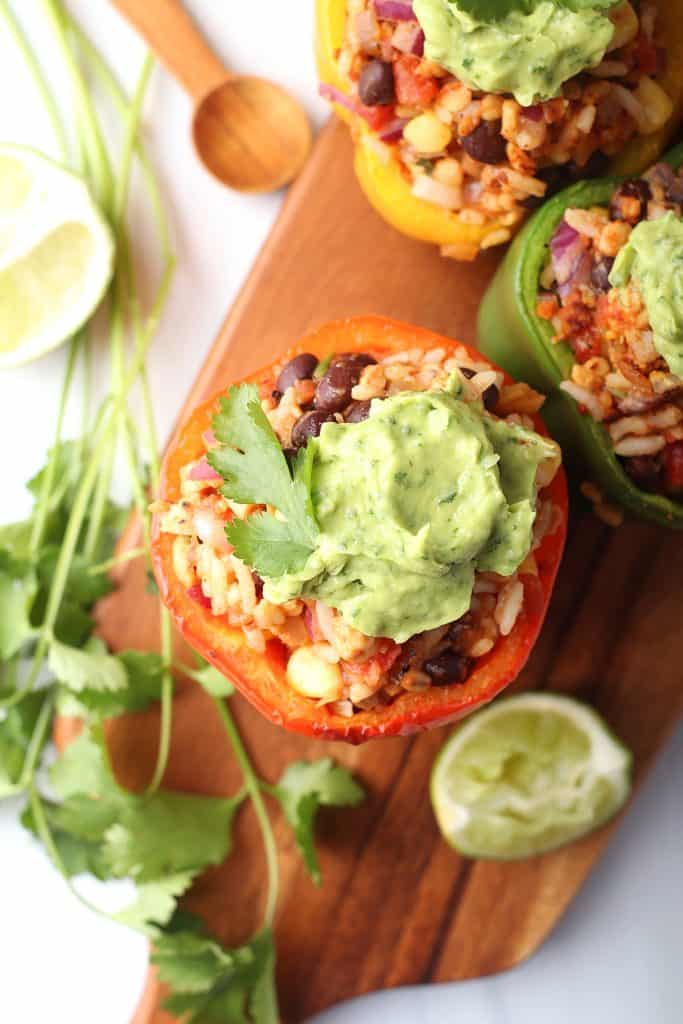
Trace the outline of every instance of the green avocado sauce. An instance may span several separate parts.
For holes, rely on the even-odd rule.
[[[563,83],[583,71],[600,64],[614,35],[614,26],[605,12],[616,5],[614,0],[575,0],[572,4],[555,0],[532,0],[495,18],[487,19],[469,13],[457,0],[414,0],[414,11],[425,34],[425,56],[451,71],[462,82],[473,88],[494,93],[512,93],[519,103],[525,106],[560,95]]]
[[[633,230],[627,243],[620,251],[609,276],[610,283],[615,287],[625,286],[632,278],[640,289],[653,331],[655,349],[667,362],[671,373],[683,378],[683,221],[672,212],[668,212],[660,219],[640,222]]]
[[[514,573],[530,551],[535,514],[537,466],[557,454],[556,444],[522,427],[488,416],[480,404],[467,403],[457,396],[462,382],[455,375],[448,391],[408,392],[372,404],[369,419],[358,424],[325,423],[319,437],[313,440],[312,501],[320,532],[317,546],[300,572],[265,581],[265,597],[278,604],[297,596],[319,599],[339,611],[346,621],[366,635],[388,637],[400,643],[418,633],[458,619],[469,610],[475,571],[492,571],[506,576]]]

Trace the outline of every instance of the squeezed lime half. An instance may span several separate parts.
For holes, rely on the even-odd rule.
[[[468,857],[509,860],[526,858],[553,850],[596,829],[620,811],[631,791],[631,753],[614,737],[595,710],[571,698],[551,694],[529,693],[501,700],[469,718],[449,737],[435,761],[431,781],[431,798],[438,825],[447,842]]]
[[[112,278],[115,248],[112,232],[82,179],[32,149],[13,145],[0,145],[0,368],[19,365],[37,358],[56,347],[76,332],[90,317],[100,302]]]

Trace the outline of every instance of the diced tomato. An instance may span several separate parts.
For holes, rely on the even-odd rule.
[[[373,131],[379,131],[393,119],[395,115],[393,106],[366,106],[358,102],[356,106],[356,111],[368,124]]]
[[[439,83],[435,78],[418,76],[416,70],[420,63],[419,58],[411,55],[403,55],[394,63],[395,85],[397,101],[400,105],[417,108],[429,106],[435,99],[439,91]]]
[[[382,640],[376,654],[362,662],[341,662],[343,675],[347,681],[354,681],[363,682],[369,685],[375,685],[380,679],[391,667],[400,655],[401,646],[389,640]]]
[[[200,584],[196,584],[187,589],[187,596],[201,606],[208,609],[212,607],[210,599],[206,597]]]
[[[579,336],[570,339],[570,343],[576,357],[577,362],[582,364],[586,362],[591,358],[601,356],[601,349],[599,337],[594,332],[585,332]]]
[[[665,488],[668,493],[673,493],[677,494],[683,492],[683,442],[675,442],[667,446],[663,452],[663,461]]]

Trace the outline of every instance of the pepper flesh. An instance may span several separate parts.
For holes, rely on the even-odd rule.
[[[488,357],[499,362],[509,372],[548,396],[544,409],[544,418],[581,475],[597,485],[605,498],[619,505],[638,518],[646,519],[674,528],[683,529],[683,504],[665,496],[641,490],[626,473],[604,426],[581,412],[575,400],[559,389],[560,382],[570,376],[575,357],[567,343],[553,344],[553,327],[536,313],[540,274],[546,258],[548,244],[566,210],[571,207],[588,208],[595,205],[607,205],[615,188],[623,178],[612,177],[575,185],[559,194],[543,206],[514,241],[491,284],[480,307],[478,328],[481,347]],[[683,146],[678,146],[663,158],[676,170],[683,164]]]
[[[355,142],[354,162],[355,172],[361,187],[372,206],[388,223],[407,236],[461,252],[460,259],[475,258],[487,236],[499,231],[504,225],[495,220],[483,225],[464,224],[455,212],[444,209],[414,196],[397,158],[393,154],[386,163],[377,151],[365,142],[371,131],[364,120],[339,104],[332,104],[338,116],[351,126]],[[683,115],[683,0],[660,0],[658,7],[659,36],[666,41],[666,66],[656,79],[670,97],[674,107],[670,120],[664,128],[650,135],[637,137],[629,143],[621,154],[612,160],[609,169],[614,174],[631,176],[640,173],[656,160],[672,139]],[[344,41],[347,6],[347,0],[316,0],[316,55],[320,81],[348,95],[350,83],[339,73],[336,56]]]
[[[193,600],[174,573],[172,555],[173,536],[161,532],[158,516],[154,518],[152,547],[154,568],[163,600],[188,643],[236,685],[237,689],[270,721],[294,731],[317,738],[358,743],[381,736],[406,735],[457,720],[492,699],[516,678],[530,655],[544,619],[564,547],[567,516],[567,490],[562,468],[544,493],[562,513],[562,521],[556,531],[545,538],[535,552],[539,575],[523,575],[524,607],[510,635],[501,637],[489,655],[480,658],[466,683],[432,687],[426,691],[402,694],[389,707],[357,712],[349,719],[294,693],[285,678],[287,652],[277,640],[269,643],[264,654],[249,648],[243,633]],[[320,328],[282,358],[288,359],[305,350],[322,359],[336,352],[364,351],[380,356],[411,348],[468,348],[432,332],[379,317],[370,316],[339,321]],[[180,499],[180,470],[200,457],[205,449],[203,434],[210,428],[218,396],[200,405],[180,428],[168,450],[162,469],[159,498],[170,503]],[[274,372],[272,367],[250,378],[255,384],[272,386]],[[535,416],[535,428],[541,433],[548,434],[541,420]],[[472,349],[466,349],[474,358],[482,357]]]

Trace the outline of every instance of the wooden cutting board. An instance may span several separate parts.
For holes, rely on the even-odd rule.
[[[304,740],[268,724],[237,696],[232,703],[252,756],[263,776],[274,780],[290,760],[331,755],[352,768],[367,788],[368,798],[361,808],[323,814],[318,831],[324,882],[317,890],[305,873],[287,827],[276,816],[282,887],[276,931],[279,988],[284,1021],[294,1024],[341,1000],[383,987],[478,977],[508,969],[533,953],[553,929],[611,837],[613,826],[554,854],[515,864],[473,862],[461,859],[440,839],[428,802],[429,769],[446,733],[438,730],[417,738],[375,741],[360,748]],[[311,328],[331,318],[360,313],[388,314],[474,343],[477,306],[499,257],[489,253],[470,266],[442,260],[435,249],[402,238],[378,218],[363,199],[353,176],[351,146],[346,129],[333,122],[323,132],[305,172],[290,193],[280,217],[188,397],[185,413],[214,390],[266,363]],[[580,509],[573,520],[569,545],[545,630],[518,685],[564,691],[592,701],[635,753],[637,778],[641,780],[683,709],[680,581],[683,577],[682,537],[634,523],[613,532]],[[240,816],[235,849],[228,864],[201,877],[186,902],[223,941],[237,944],[259,919],[264,888],[262,852],[252,815],[247,811]],[[211,704],[195,686],[184,686],[176,697],[171,758],[164,784],[182,790],[222,794],[238,789],[238,772]],[[145,593],[143,570],[134,562],[121,578],[121,589],[101,607],[102,632],[114,647],[154,648],[157,634],[155,601]],[[114,760],[122,782],[140,786],[149,775],[156,751],[158,712],[151,711],[116,721],[109,731]],[[170,1018],[158,1009],[159,989],[152,975],[134,1024],[168,1024]]]

